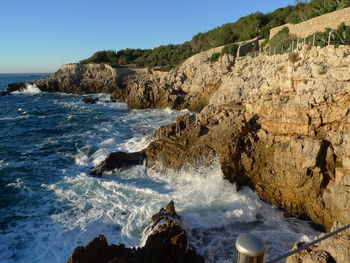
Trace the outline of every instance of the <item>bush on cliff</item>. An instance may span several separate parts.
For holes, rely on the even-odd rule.
[[[296,40],[296,37],[293,36],[289,34],[289,30],[288,27],[284,27],[272,38],[269,41],[268,46],[269,50],[272,50],[275,54],[279,54],[283,53],[289,49],[291,48],[292,42]]]
[[[329,35],[330,37],[330,44],[333,44],[337,46],[340,45],[350,45],[350,26],[346,26],[343,22],[336,30],[328,29],[327,29],[323,32],[317,32],[316,34],[315,41],[315,45],[323,47],[327,45],[328,45]]]
[[[293,15],[294,16],[290,16],[291,20],[287,22],[295,23],[299,23],[324,14],[328,13],[345,8],[350,6],[350,0],[314,0],[308,1],[296,0],[296,8]]]
[[[219,60],[221,54],[218,52],[217,53],[213,53],[208,59],[208,62],[213,63]]]
[[[185,43],[181,45],[171,45],[161,46],[151,50],[147,50],[143,55],[139,57],[134,61],[138,67],[156,67],[162,70],[169,70],[177,65],[181,63],[186,59],[191,56],[195,53],[192,48],[188,43]]]
[[[114,67],[126,65],[133,64],[137,58],[141,57],[144,53],[148,51],[149,50],[133,49],[125,49],[117,52],[113,50],[109,50],[99,51],[93,54],[90,58],[83,60],[79,62],[83,64],[94,63],[104,63],[109,64]]]
[[[232,43],[233,44],[229,44],[224,47],[221,51],[221,56],[223,56],[225,54],[229,54],[233,56],[234,57],[236,57],[238,48],[239,47],[238,44]]]

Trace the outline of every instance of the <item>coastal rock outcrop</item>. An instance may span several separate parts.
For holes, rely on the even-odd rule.
[[[184,62],[178,69],[165,72],[153,69],[146,69],[130,67],[113,68],[105,64],[70,64],[64,65],[56,72],[47,78],[30,82],[27,84],[35,84],[40,90],[48,92],[58,92],[82,94],[103,93],[110,93],[111,101],[126,102],[131,109],[157,108],[188,109],[198,112],[209,103],[210,96],[220,87],[222,76],[230,72],[234,61],[233,57],[229,55],[225,55],[220,58],[218,62],[212,63],[208,62],[208,58],[214,53],[220,52],[223,47],[218,47],[195,55]],[[26,83],[15,83],[7,85],[7,91],[11,92],[18,91],[25,88]]]
[[[68,64],[62,66],[59,70],[47,78],[29,82],[28,84],[35,84],[40,90],[48,92],[57,92],[81,94],[100,93],[111,93],[117,86],[115,79],[116,78],[114,69],[107,65],[101,64],[90,64],[86,65],[80,64]],[[25,83],[19,82],[21,83],[12,83],[7,86],[7,91],[10,92],[19,91],[25,87]]]
[[[129,108],[158,108],[189,109],[199,114],[179,117],[176,123],[166,126],[160,127],[156,133],[157,140],[153,141],[144,152],[148,166],[176,169],[184,168],[188,165],[208,165],[215,156],[219,158],[225,178],[239,186],[248,185],[264,200],[271,203],[295,216],[309,218],[317,224],[329,230],[335,222],[350,223],[350,46],[330,46],[323,48],[304,45],[292,53],[273,56],[263,54],[253,58],[248,56],[234,60],[230,55],[224,55],[215,63],[208,62],[208,57],[215,53],[220,52],[221,48],[212,49],[189,58],[175,70],[164,72],[151,69],[113,69],[105,65],[67,65],[47,79],[34,82],[43,91],[55,91],[79,93],[109,92],[113,101],[124,101],[128,103]],[[110,170],[124,165],[121,158],[110,163],[101,164],[101,174],[106,167]],[[21,84],[15,84],[12,89],[20,88]],[[134,163],[140,163],[138,158]]]
[[[124,244],[116,245],[108,245],[106,238],[102,235],[95,238],[86,247],[80,246],[75,249],[72,255],[68,260],[68,263],[76,263],[80,262],[89,263],[135,263],[139,262],[150,263],[178,263],[182,262],[195,263],[204,263],[204,259],[193,250],[188,248],[188,242],[186,232],[181,226],[181,217],[176,213],[173,200],[166,207],[161,209],[157,214],[153,215],[151,224],[149,228],[150,233],[147,239],[145,246],[140,248],[126,248]]]

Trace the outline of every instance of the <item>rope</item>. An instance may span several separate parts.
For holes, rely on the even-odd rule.
[[[340,232],[350,228],[350,224],[340,228],[333,232],[329,233],[324,236],[309,243],[304,245],[299,248],[292,251],[273,260],[266,262],[269,263],[276,263],[283,259],[284,259],[296,253],[300,252],[300,251],[310,247]]]

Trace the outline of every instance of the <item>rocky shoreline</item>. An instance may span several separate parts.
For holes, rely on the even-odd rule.
[[[200,163],[205,164],[215,157],[219,158],[225,178],[239,186],[249,186],[264,200],[286,211],[295,217],[309,218],[318,225],[328,230],[337,225],[350,223],[350,70],[350,46],[337,47],[331,46],[322,48],[305,46],[295,53],[273,56],[262,55],[255,58],[247,57],[236,60],[227,54],[213,63],[208,62],[208,57],[222,49],[217,48],[198,54],[188,59],[176,70],[165,72],[147,69],[125,68],[113,69],[105,65],[66,65],[47,79],[31,82],[44,91],[85,94],[103,92],[110,93],[113,101],[127,102],[129,108],[156,108],[189,109],[198,113],[194,115],[189,114],[179,117],[176,123],[161,127],[155,133],[156,139],[144,151],[130,155],[123,153],[112,154],[106,161],[92,170],[93,174],[100,175],[105,171],[146,161],[147,166],[159,169],[177,169]],[[8,85],[8,92],[24,89],[24,82]]]

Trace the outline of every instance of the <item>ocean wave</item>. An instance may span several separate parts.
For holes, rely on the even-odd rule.
[[[14,92],[15,93],[30,94],[32,95],[41,93],[41,90],[35,85],[30,84],[26,84],[26,88],[20,91]]]

